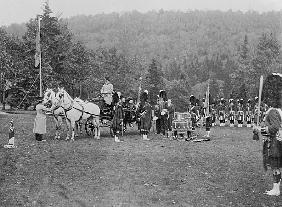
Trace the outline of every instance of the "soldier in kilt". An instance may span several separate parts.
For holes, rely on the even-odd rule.
[[[273,195],[277,196],[280,195],[281,167],[282,169],[282,109],[282,74],[274,73],[267,77],[264,83],[262,96],[263,98],[263,102],[267,104],[271,108],[267,111],[265,119],[265,127],[254,127],[255,133],[260,131],[263,136],[263,162],[265,170],[271,169],[273,173],[273,189],[269,191],[265,191],[267,195]]]
[[[154,115],[156,118],[156,133],[159,134],[161,133],[161,114],[159,102],[159,97],[157,100],[157,103],[154,107]]]
[[[172,103],[171,99],[168,99],[167,109],[168,111],[168,123],[167,125],[168,137],[171,137],[172,135],[172,123],[174,116],[175,109],[173,104]]]
[[[166,136],[166,134],[168,126],[168,117],[167,102],[168,98],[167,100],[167,95],[166,91],[162,90],[161,89],[159,96],[159,102],[160,118],[160,130],[163,135]]]
[[[238,100],[237,113],[237,117],[238,127],[242,127],[243,126],[244,116],[243,103],[243,99],[239,99],[241,100]]]
[[[251,99],[248,99],[246,107],[246,119],[247,127],[251,127],[252,122],[252,118],[251,103]]]
[[[122,133],[123,128],[124,110],[123,112],[122,100],[121,102],[122,97],[119,97],[117,93],[114,93],[113,96],[114,109],[113,116],[112,126],[114,137],[114,141],[117,142],[121,142],[121,141],[118,136]]]
[[[225,102],[224,98],[221,98],[218,108],[218,112],[220,124],[220,126],[225,126],[225,106],[224,102]]]
[[[206,133],[205,137],[209,138],[210,137],[210,133],[212,125],[212,117],[210,113],[209,112],[211,111],[211,107],[209,106],[207,106],[209,110],[207,110],[209,111],[205,110],[205,123]]]
[[[215,126],[216,124],[216,109],[215,111],[214,106],[212,106],[211,113],[212,126]]]
[[[234,105],[234,101],[233,99],[229,99],[229,123],[230,127],[234,127],[235,119],[235,109],[234,111],[235,107]]]
[[[138,112],[140,115],[140,131],[143,140],[151,140],[149,139],[148,138],[148,134],[150,130],[152,123],[152,111],[151,106],[148,102],[148,91],[145,90],[140,98],[141,103],[140,104],[138,111]]]

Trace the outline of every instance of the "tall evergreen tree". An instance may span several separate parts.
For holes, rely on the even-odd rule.
[[[152,61],[150,65],[148,70],[147,83],[149,83],[149,96],[151,103],[156,103],[157,97],[157,96],[159,93],[159,91],[164,89],[163,74],[161,70],[160,66],[157,61],[154,59],[152,59]],[[159,67],[157,66],[159,65]]]

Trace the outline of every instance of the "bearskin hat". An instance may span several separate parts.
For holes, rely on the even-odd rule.
[[[165,90],[160,90],[159,95],[159,97],[163,99],[165,101],[167,101],[167,94]]]
[[[241,98],[239,101],[240,104],[243,104],[244,102],[245,101]]]
[[[251,104],[252,100],[251,102],[251,99],[248,99],[247,103],[250,104]]]
[[[233,103],[234,99],[229,99],[229,103]]]
[[[148,93],[147,92],[149,91],[145,90],[141,95],[140,100],[142,103],[148,101]]]
[[[221,98],[220,101],[220,103],[224,104],[225,103],[225,99],[223,98]]]
[[[278,73],[272,73],[272,74],[267,76],[264,82],[262,94],[262,102],[266,104],[271,107],[280,108],[282,107],[280,99],[282,98],[282,74]]]
[[[105,80],[110,81],[110,77],[109,76],[105,76]]]
[[[196,105],[195,104],[196,99],[194,95],[191,95],[189,100],[192,105]]]

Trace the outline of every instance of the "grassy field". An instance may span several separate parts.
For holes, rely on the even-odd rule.
[[[270,172],[265,173],[262,167],[261,142],[252,141],[252,130],[248,128],[213,127],[212,132],[212,140],[208,142],[197,143],[164,139],[161,135],[149,134],[150,141],[142,141],[136,129],[130,131],[123,137],[124,143],[114,143],[107,128],[102,133],[101,140],[96,140],[85,135],[77,138],[75,142],[60,140],[54,140],[54,122],[49,116],[47,129],[46,142],[40,143],[36,142],[32,133],[34,115],[0,115],[0,146],[0,206],[7,207],[33,206],[78,207],[107,207],[178,206],[188,207],[193,206],[244,206],[265,207],[282,206],[282,195],[277,197],[270,197],[263,194],[265,190],[272,188],[272,178]],[[4,149],[3,145],[8,142],[8,130],[11,117],[15,121],[17,149]],[[200,135],[205,132],[200,130]]]

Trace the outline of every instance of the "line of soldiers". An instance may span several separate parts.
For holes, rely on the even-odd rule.
[[[262,103],[260,109],[260,113],[258,116],[258,96],[253,100],[249,99],[245,102],[242,98],[237,100],[231,99],[227,100],[223,98],[217,101],[210,104],[209,107],[209,113],[211,120],[212,126],[215,126],[219,120],[219,126],[225,126],[228,122],[230,127],[234,127],[236,122],[238,127],[243,127],[245,122],[247,127],[252,127],[252,124],[256,123],[259,117],[259,122],[263,121],[266,113],[269,107],[266,104]],[[193,94],[190,98],[191,106],[189,107],[192,114],[195,118],[191,121],[194,121],[194,124],[198,123],[204,117],[206,117],[205,112],[206,108],[203,104],[199,104],[199,101],[193,101],[194,97]],[[203,98],[203,103],[205,103],[205,101]]]

